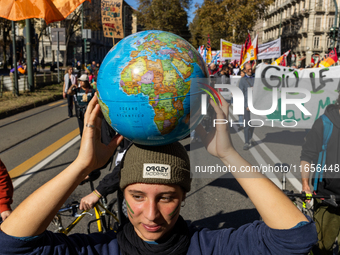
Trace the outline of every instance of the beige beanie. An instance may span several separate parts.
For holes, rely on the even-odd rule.
[[[134,144],[127,150],[121,163],[120,182],[120,188],[123,189],[130,184],[137,183],[160,184],[176,184],[182,187],[186,192],[190,191],[191,182],[190,173],[190,163],[188,155],[184,147],[178,142],[161,146],[147,146]]]

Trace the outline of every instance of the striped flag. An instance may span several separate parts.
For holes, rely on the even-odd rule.
[[[220,51],[217,51],[213,57],[212,60],[212,62],[216,64],[219,59],[220,61]]]
[[[204,48],[202,57],[205,63],[206,61],[207,63],[206,58],[207,54],[207,50],[208,49]]]
[[[319,67],[323,67],[324,68],[329,67],[336,63],[338,61],[338,57],[337,54],[335,47],[328,55],[328,57],[324,60],[319,63]]]
[[[258,42],[258,36],[257,34],[255,38],[252,43],[251,38],[249,32],[246,40],[245,43],[243,50],[243,54],[241,54],[242,58],[241,64],[240,68],[242,69],[244,64],[252,60],[256,60],[257,58],[258,46],[257,40]]]
[[[207,63],[209,63],[207,64],[211,63],[212,59],[211,51],[210,36],[208,33],[207,49],[206,62]]]
[[[290,52],[290,50],[289,50],[273,62],[272,61],[271,65],[280,66],[286,66],[286,59]]]

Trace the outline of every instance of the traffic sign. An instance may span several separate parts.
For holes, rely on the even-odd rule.
[[[52,27],[51,32],[52,45],[57,45],[58,43],[58,37],[59,39],[59,44],[61,45],[65,45],[66,43],[66,29],[64,28],[53,28]],[[59,32],[59,37],[58,35]]]
[[[83,29],[82,34],[82,39],[91,39],[91,29]]]

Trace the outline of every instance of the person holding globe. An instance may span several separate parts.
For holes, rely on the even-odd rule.
[[[218,158],[227,166],[235,166],[238,171],[232,173],[254,204],[263,219],[236,229],[202,230],[190,232],[180,213],[181,204],[190,190],[190,162],[186,151],[182,145],[177,142],[161,146],[149,146],[134,144],[128,149],[121,163],[120,187],[124,194],[128,210],[129,223],[125,224],[117,233],[113,231],[104,234],[96,233],[87,235],[81,234],[66,235],[53,233],[45,230],[58,210],[76,187],[91,171],[100,167],[107,161],[123,138],[120,134],[115,136],[107,146],[100,142],[102,117],[97,97],[94,97],[89,104],[85,116],[85,124],[79,153],[75,161],[62,172],[37,190],[18,206],[1,226],[0,237],[0,254],[132,254],[273,254],[307,254],[313,244],[317,242],[317,235],[314,223],[310,218],[306,218],[282,192],[278,187],[260,173],[244,173],[240,171],[241,166],[249,166],[248,162],[237,153],[233,146],[227,124],[217,125],[214,132],[206,133],[201,125],[197,129],[209,153]],[[210,101],[219,119],[228,119],[228,103],[221,97],[222,103],[217,105]],[[162,165],[165,175],[154,178],[146,173],[146,169],[151,169],[156,164]]]

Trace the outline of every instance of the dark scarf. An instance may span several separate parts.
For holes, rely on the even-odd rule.
[[[173,254],[178,255],[186,254],[190,243],[190,237],[189,230],[186,223],[180,215],[172,231],[170,238],[166,241],[162,243],[156,244],[150,244],[142,240],[136,233],[132,224],[129,222],[125,224],[122,230],[117,233],[117,239],[122,255],[137,255],[141,254],[146,255],[169,255]]]

